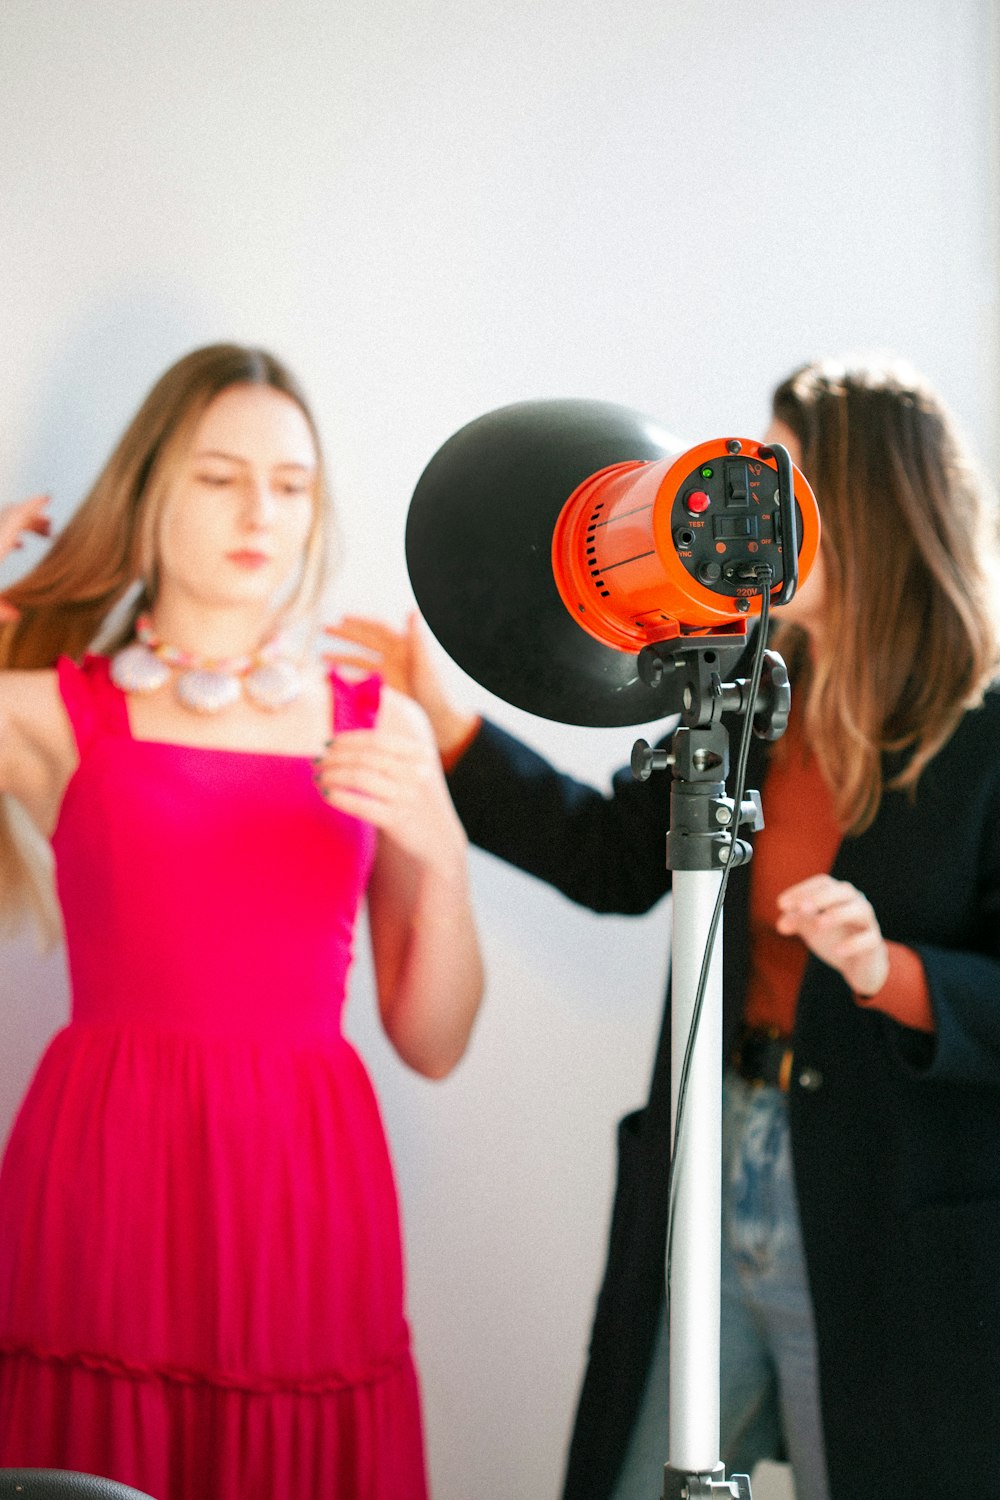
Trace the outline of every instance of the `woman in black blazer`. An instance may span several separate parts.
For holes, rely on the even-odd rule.
[[[997,632],[986,559],[996,555],[983,500],[946,411],[924,382],[900,366],[809,364],[776,390],[771,440],[785,442],[816,489],[824,530],[819,566],[781,616],[774,644],[788,659],[795,684],[792,743],[753,747],[748,784],[761,788],[767,820],[754,861],[731,875],[724,952],[727,1140],[724,1189],[723,1454],[730,1472],[790,1450],[800,1500],[860,1500],[894,1493],[929,1500],[965,1483],[1000,1494],[1000,708]],[[451,793],[472,841],[598,911],[643,913],[667,891],[665,788],[618,772],[610,797],[562,775],[519,741],[445,703],[420,639],[346,621],[341,628],[401,668],[451,754]],[[620,1123],[618,1178],[607,1263],[568,1461],[564,1500],[655,1500],[666,1446],[644,1448],[644,1426],[665,1421],[662,1318],[670,1093],[669,1021],[661,1033],[647,1108]]]

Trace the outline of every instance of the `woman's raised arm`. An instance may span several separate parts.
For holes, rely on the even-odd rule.
[[[1,671],[0,676],[0,791],[16,797],[43,835],[51,832],[63,791],[76,763],[76,750],[69,722],[62,706],[54,671]],[[23,546],[26,533],[47,537],[52,530],[46,511],[48,496],[39,495],[0,507],[0,560]],[[18,611],[0,597],[0,630],[18,619]]]

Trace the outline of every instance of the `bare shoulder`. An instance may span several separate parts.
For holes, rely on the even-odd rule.
[[[76,754],[72,731],[59,691],[56,672],[52,670],[0,671],[0,789],[19,795],[26,790],[36,791],[40,782],[68,776],[75,762]]]
[[[433,734],[427,717],[423,710],[411,697],[387,685],[382,686],[376,725],[378,729],[426,741],[433,745]]]
[[[63,728],[68,732],[69,726],[54,670],[10,670],[0,672],[0,718],[6,726],[44,739]]]

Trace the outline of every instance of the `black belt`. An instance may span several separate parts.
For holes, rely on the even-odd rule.
[[[775,1087],[786,1093],[791,1080],[793,1054],[790,1039],[781,1035],[775,1031],[746,1028],[732,1057],[733,1067],[741,1077],[750,1083]]]

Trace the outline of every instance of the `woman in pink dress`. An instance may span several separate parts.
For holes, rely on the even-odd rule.
[[[467,890],[465,839],[446,792],[431,734],[419,710],[373,678],[354,683],[291,651],[287,628],[317,608],[329,511],[315,424],[290,374],[265,352],[221,344],[189,354],[161,378],[130,425],[90,495],[41,563],[5,595],[0,647],[0,787],[51,844],[72,984],[72,1019],[47,1048],[12,1130],[0,1177],[0,1465],[58,1467],[105,1475],[169,1500],[425,1500],[426,1486],[418,1391],[406,1324],[397,1200],[380,1115],[366,1071],[339,1027],[359,903],[366,898],[381,1018],[400,1057],[427,1077],[443,1077],[464,1052],[483,983]],[[0,870],[9,910],[45,898],[12,824],[5,821]],[[49,526],[42,497],[0,510],[0,555]]]

